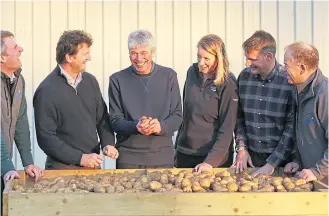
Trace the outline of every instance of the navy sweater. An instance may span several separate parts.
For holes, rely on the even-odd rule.
[[[35,112],[35,123],[38,143],[41,149],[52,159],[64,164],[80,166],[80,162],[82,154],[97,153],[99,154],[100,148],[110,144],[114,146],[114,137],[113,132],[110,127],[109,118],[106,105],[102,97],[98,83],[94,76],[86,72],[83,73],[82,80],[77,87],[77,91],[67,83],[66,78],[61,74],[58,66],[40,84],[34,96],[33,101]],[[100,139],[100,144],[98,141],[97,133]]]
[[[141,75],[135,72],[131,66],[119,72],[115,73],[110,77],[109,94],[109,110],[112,127],[117,134],[117,146],[120,152],[119,162],[124,163],[144,165],[154,165],[173,164],[173,144],[172,137],[174,133],[179,127],[182,121],[181,97],[176,72],[169,68],[158,65],[154,63],[152,72],[146,75]],[[162,132],[158,135],[154,135],[146,136],[139,133],[136,127],[138,120],[143,116],[157,118],[160,122]]]

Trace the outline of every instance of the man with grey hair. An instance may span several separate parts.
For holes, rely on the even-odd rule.
[[[31,147],[29,125],[27,115],[27,107],[25,95],[25,82],[21,73],[22,69],[21,68],[22,64],[19,58],[24,49],[16,43],[13,33],[7,31],[1,30],[1,105],[1,137],[8,146],[9,153],[12,156],[13,145],[14,141],[20,154],[23,166],[26,173],[37,180],[43,175],[43,171],[39,167],[34,164],[31,152]]]
[[[117,168],[125,169],[134,168],[169,168],[173,167],[174,159],[174,153],[172,137],[174,133],[179,127],[182,121],[181,97],[176,73],[173,69],[161,66],[152,61],[152,57],[155,51],[155,43],[152,34],[145,30],[138,30],[131,33],[128,38],[129,57],[132,65],[114,74],[110,78],[109,93],[109,110],[112,128],[116,133],[117,142],[116,145],[119,151],[120,155],[117,161]]]
[[[295,172],[302,168],[297,174],[298,177],[310,181],[318,179],[328,184],[328,95],[328,79],[322,73],[318,66],[319,62],[319,55],[318,51],[314,46],[301,42],[296,42],[287,47],[284,57],[284,61],[286,69],[289,75],[288,79],[290,83],[295,85],[294,92],[294,100],[297,105],[295,126],[296,138],[295,146],[296,150],[295,160],[285,166],[285,172],[290,173]]]

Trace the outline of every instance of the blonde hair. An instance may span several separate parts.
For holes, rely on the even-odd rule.
[[[209,34],[201,38],[199,42],[198,43],[197,48],[201,48],[208,52],[209,53],[215,56],[218,62],[216,69],[216,77],[214,81],[215,84],[218,85],[222,84],[229,76],[229,64],[227,54],[223,40],[218,36],[213,34]]]

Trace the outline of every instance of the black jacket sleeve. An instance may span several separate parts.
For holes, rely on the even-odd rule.
[[[8,147],[4,140],[3,136],[1,134],[1,176],[3,176],[8,172],[12,170],[15,170],[15,168],[12,162],[10,154],[8,150]]]
[[[219,120],[219,128],[217,132],[216,141],[213,146],[209,153],[204,162],[208,163],[214,167],[217,167],[224,163],[225,157],[228,154],[230,154],[229,149],[233,136],[233,132],[235,127],[237,115],[238,100],[236,83],[232,79],[228,79],[226,84],[223,88],[220,95],[219,108],[218,114]]]
[[[45,89],[38,89],[35,94],[33,100],[35,115],[35,122],[36,132],[38,144],[45,153],[47,155],[66,164],[76,165],[79,166],[83,152],[70,146],[56,136],[57,127],[58,123],[57,119],[58,117],[56,106],[52,99],[47,92],[48,89],[44,88]]]
[[[96,87],[97,102],[96,119],[96,124],[97,130],[100,140],[101,147],[103,148],[108,145],[110,145],[114,146],[115,144],[114,133],[111,127],[110,122],[109,115],[107,111],[107,107],[102,96],[99,85],[96,79],[94,77],[93,79],[94,84]]]

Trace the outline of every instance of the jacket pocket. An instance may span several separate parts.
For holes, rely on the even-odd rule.
[[[300,133],[304,138],[305,142],[306,140],[308,144],[312,144],[316,138],[316,132],[319,128],[318,122],[316,116],[313,114],[315,113],[307,113],[302,115],[302,127],[298,128],[301,129]]]

